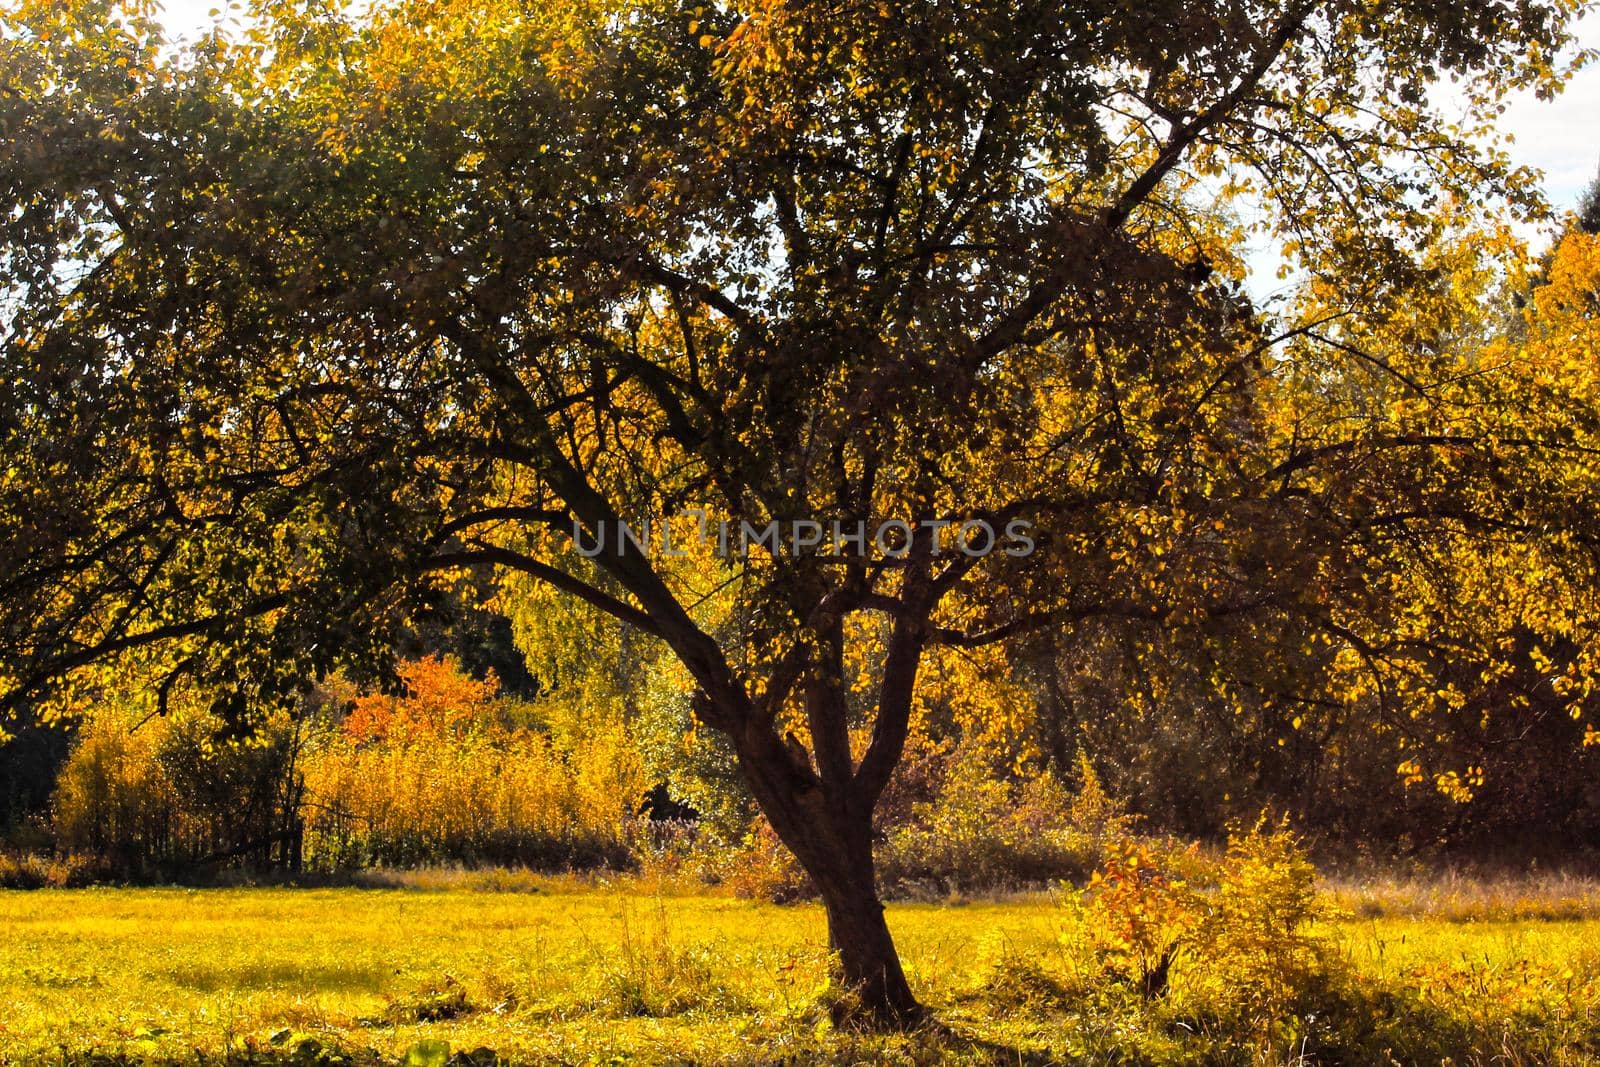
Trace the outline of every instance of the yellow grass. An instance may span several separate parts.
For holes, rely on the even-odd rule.
[[[1042,1056],[1078,1062],[1187,1062],[1204,1045],[1216,1062],[1271,1062],[1276,1037],[1207,1033],[1205,1016],[1093,993],[1062,1004],[1017,993],[1016,973],[1066,974],[1083,964],[1062,941],[1061,908],[1045,897],[995,903],[891,906],[890,916],[914,985],[949,1028],[943,1035],[882,1039],[836,1034],[830,1028],[821,913],[813,906],[781,907],[707,896],[667,896],[567,881],[506,878],[514,893],[459,887],[462,880],[441,876],[432,888],[43,890],[0,892],[0,1064],[58,1062],[114,1053],[179,1062],[260,1056],[340,1056],[376,1062],[425,1061],[445,1040],[457,1052],[492,1047],[504,1062],[714,1062],[938,1060],[985,1062]],[[1395,993],[1416,1013],[1437,1010],[1463,1044],[1458,1062],[1600,1062],[1599,920],[1466,922],[1384,917],[1340,924],[1338,958],[1356,973],[1351,986]],[[1403,1040],[1379,1036],[1398,1062],[1425,1062],[1426,1035],[1408,1052]]]

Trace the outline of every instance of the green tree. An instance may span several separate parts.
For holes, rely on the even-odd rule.
[[[1586,188],[1579,201],[1577,209],[1577,226],[1583,232],[1589,234],[1600,234],[1600,176],[1597,176]]]
[[[128,656],[161,671],[160,696],[189,683],[228,693],[218,710],[237,718],[346,660],[381,661],[397,620],[453,571],[498,568],[538,580],[657,639],[683,669],[699,724],[725,735],[752,796],[819,887],[844,980],[871,1023],[919,1018],[873,883],[872,813],[904,749],[920,664],[931,648],[975,648],[1046,628],[1098,625],[1339,644],[1381,678],[1387,659],[1364,631],[1401,609],[1377,582],[1433,558],[1441,529],[1464,539],[1578,527],[1590,517],[1579,478],[1531,495],[1497,482],[1499,425],[1438,385],[1460,372],[1442,352],[1365,352],[1358,331],[1411,300],[1446,200],[1536,207],[1525,177],[1425,107],[1429,85],[1459,75],[1480,120],[1510,88],[1553,91],[1572,4],[1286,2],[1089,4],[579,2],[394,0],[354,18],[322,0],[261,2],[246,30],[170,51],[143,7],[12,0],[0,39],[0,203],[6,215],[0,530],[12,556],[0,586],[0,687],[13,705],[91,686]],[[910,536],[859,552],[758,550],[741,562],[617,547],[617,527],[690,507],[739,526],[908,523]],[[1239,293],[1238,239],[1202,201],[1217,189],[1257,197],[1314,280],[1316,314],[1268,325]],[[1037,551],[967,555],[938,524],[1032,522]],[[1545,537],[1543,548],[1588,577],[1585,543]],[[611,545],[592,559],[576,549],[575,531]],[[1525,445],[1541,454],[1575,446],[1557,434]],[[1411,408],[1411,386],[1442,406]]]

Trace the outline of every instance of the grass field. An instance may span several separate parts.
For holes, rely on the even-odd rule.
[[[1148,1003],[1102,976],[1086,975],[1054,901],[1042,897],[995,903],[892,905],[890,917],[914,985],[945,1025],[914,1037],[864,1037],[832,1031],[821,911],[702,896],[677,896],[553,881],[511,893],[454,887],[369,889],[109,889],[0,892],[0,1062],[408,1062],[415,1064],[500,1062],[902,1062],[1267,1063],[1600,1063],[1600,918],[1500,919],[1463,907],[1449,920],[1374,912],[1329,929],[1337,980],[1322,994],[1248,1025],[1223,1018],[1175,977],[1172,996]]]

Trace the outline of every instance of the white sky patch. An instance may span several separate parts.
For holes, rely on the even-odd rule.
[[[1579,71],[1554,101],[1541,101],[1529,94],[1516,94],[1499,122],[1500,131],[1515,138],[1508,150],[1514,161],[1543,170],[1545,194],[1556,209],[1574,208],[1580,196],[1600,170],[1600,62]],[[1577,25],[1578,47],[1600,50],[1600,14],[1592,14]]]
[[[226,6],[223,0],[166,0],[162,5],[164,12],[163,22],[170,33],[182,37],[193,37],[196,33],[209,29],[220,17]],[[218,11],[219,15],[212,15],[212,11]]]

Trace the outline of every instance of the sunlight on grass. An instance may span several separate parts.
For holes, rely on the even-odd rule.
[[[665,897],[617,887],[585,890],[552,880],[544,892],[406,889],[52,890],[0,894],[0,1062],[91,1061],[94,1052],[182,1062],[251,1050],[314,1062],[397,1062],[426,1039],[447,1041],[454,1050],[492,1049],[506,1062],[604,1062],[613,1056],[647,1061],[764,1062],[783,1056],[868,1061],[930,1056],[929,1037],[859,1037],[833,1033],[826,1019],[831,989],[818,943],[824,920],[815,906],[773,906],[713,897]],[[890,918],[914,985],[961,1039],[942,1038],[935,1059],[977,1062],[994,1049],[1104,1062],[1097,1050],[1111,1031],[1148,1062],[1180,1063],[1203,1047],[1219,1062],[1251,1062],[1238,1042],[1181,997],[1148,1005],[1114,983],[1072,991],[1086,959],[1065,941],[1061,903],[1043,896],[997,903],[891,905]],[[1354,973],[1339,1010],[1377,1011],[1398,1055],[1409,1029],[1427,1019],[1448,1019],[1460,1038],[1511,1049],[1501,1061],[1582,1063],[1600,1051],[1595,975],[1600,972],[1600,921],[1462,923],[1387,917],[1344,921],[1335,926],[1336,964]],[[1428,1062],[1419,1043],[1403,1062]]]

